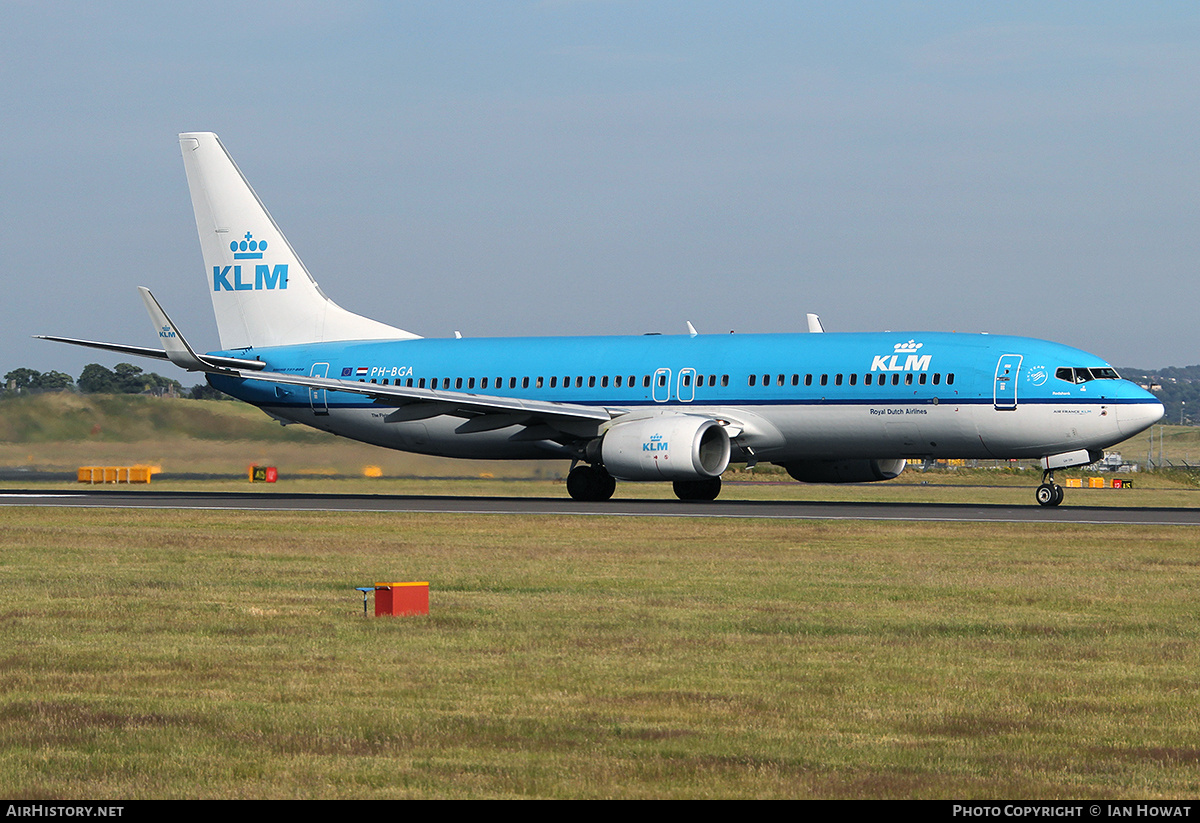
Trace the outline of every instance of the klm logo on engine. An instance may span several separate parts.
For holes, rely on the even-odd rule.
[[[642,444],[643,452],[659,452],[668,450],[668,442],[664,440],[661,435],[656,434],[651,436],[650,440]]]
[[[928,354],[920,355],[916,352],[924,346],[914,340],[895,344],[893,353],[889,355],[878,355],[874,356],[870,371],[925,371],[929,369],[932,356]]]
[[[285,290],[287,286],[288,264],[279,264],[272,266],[265,264],[255,264],[252,280],[248,264],[243,272],[243,264],[235,264],[231,266],[213,266],[213,292],[224,291],[265,290]],[[242,240],[231,241],[230,248],[235,260],[262,260],[268,245],[266,241],[254,240],[252,233],[247,232]]]

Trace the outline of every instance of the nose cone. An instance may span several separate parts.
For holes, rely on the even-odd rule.
[[[1164,405],[1152,394],[1131,384],[1130,390],[1126,395],[1126,402],[1117,407],[1118,429],[1124,437],[1131,437],[1157,423],[1164,415]]]

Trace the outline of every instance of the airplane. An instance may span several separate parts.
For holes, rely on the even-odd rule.
[[[40,335],[44,339],[169,361],[185,370],[204,373],[209,385],[259,408],[283,424],[298,423],[383,447],[424,454],[473,459],[570,459],[567,493],[578,501],[604,501],[613,495],[617,481],[670,481],[681,500],[714,500],[729,464],[771,462],[804,483],[857,483],[894,479],[910,461],[947,458],[1038,459],[1044,472],[1034,497],[1041,506],[1058,506],[1065,496],[1053,472],[1096,462],[1103,449],[1143,431],[1163,417],[1163,404],[1095,355],[1063,345],[1024,337],[936,332],[826,333],[817,316],[809,314],[807,334],[699,334],[689,321],[686,335],[611,336],[430,339],[348,311],[325,296],[215,133],[182,133],[179,138],[221,345],[218,351],[197,354],[148,289],[138,287],[163,349]]]

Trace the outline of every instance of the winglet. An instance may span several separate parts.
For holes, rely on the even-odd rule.
[[[170,361],[176,365],[189,371],[212,371],[220,369],[199,357],[182,336],[148,289],[140,286],[138,288],[159,338]]]
[[[824,330],[818,315],[811,313],[806,314],[807,319],[808,333],[823,333]]]

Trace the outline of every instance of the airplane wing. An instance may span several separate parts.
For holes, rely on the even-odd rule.
[[[172,360],[166,351],[147,347],[85,340],[58,336],[44,335],[33,335],[34,338],[70,344],[167,361]],[[259,361],[205,355],[205,359],[222,369],[230,368],[250,370],[265,370],[265,364]]]
[[[157,332],[164,345],[164,350],[121,344],[106,343],[39,334],[37,338],[169,361],[185,370],[308,388],[310,392],[333,391],[367,396],[382,406],[392,406],[397,409],[388,418],[396,421],[425,419],[441,415],[462,416],[466,421],[457,429],[461,433],[489,431],[516,425],[527,427],[529,439],[553,439],[557,433],[579,436],[594,436],[599,425],[623,413],[627,410],[510,397],[367,383],[351,380],[270,372],[261,361],[195,353],[147,288],[138,288]]]
[[[472,418],[482,415],[504,415],[506,425],[513,425],[512,419],[532,417],[594,422],[605,422],[624,413],[626,409],[614,409],[573,404],[443,390],[420,389],[394,385],[384,385],[339,379],[287,374],[275,372],[243,372],[236,370],[219,370],[223,374],[229,374],[246,379],[306,387],[310,389],[344,392],[368,396],[382,405],[395,405],[407,411],[401,419],[412,420],[446,414]],[[472,428],[473,431],[483,431],[487,428]]]

